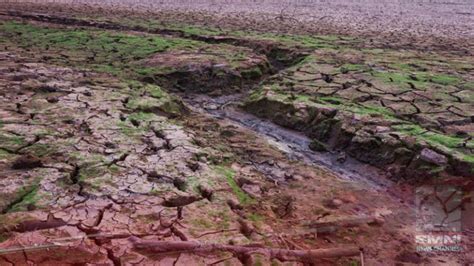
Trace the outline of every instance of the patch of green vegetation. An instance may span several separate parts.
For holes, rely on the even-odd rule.
[[[9,212],[12,212],[25,211],[32,207],[35,208],[37,207],[37,202],[40,198],[38,194],[39,186],[39,179],[38,179],[31,185],[24,187],[23,187],[18,191],[17,192],[17,197],[20,201],[13,205],[9,210]]]
[[[157,98],[162,98],[166,96],[168,96],[159,86],[155,86],[151,85],[153,86],[146,86],[145,89],[146,90],[149,92],[152,97]]]
[[[128,116],[128,120],[145,121],[145,122],[152,121],[156,120],[156,115],[152,113],[138,112],[134,112],[136,113],[133,113]]]
[[[159,36],[138,35],[126,34],[103,30],[81,29],[49,28],[20,23],[18,22],[8,21],[0,24],[0,28],[2,35],[10,42],[18,44],[19,47],[38,50],[47,53],[53,62],[59,63],[70,60],[81,66],[91,68],[97,71],[112,73],[112,74],[133,73],[139,75],[143,73],[147,74],[145,68],[136,67],[132,62],[146,58],[153,54],[166,51],[172,49],[188,49],[198,47],[203,45],[203,43],[187,39],[175,38],[167,38]]]
[[[325,96],[325,97],[312,97],[305,95],[299,95],[296,97],[296,101],[304,102],[309,103],[317,103],[340,110],[361,115],[377,115],[382,116],[388,119],[396,119],[393,112],[386,108],[378,106],[362,105],[356,103],[350,102],[338,97]]]
[[[209,211],[209,215],[211,216],[213,221],[215,221],[215,228],[220,229],[229,229],[231,220],[231,217],[228,212],[229,212],[228,209],[223,209],[225,210],[211,210]]]
[[[409,125],[398,125],[393,127],[400,132],[405,133],[409,135],[419,137],[425,140],[430,143],[435,144],[440,144],[449,148],[459,148],[465,140],[459,137],[451,136],[433,132],[428,131],[420,126],[411,124]]]
[[[116,165],[111,165],[108,169],[110,173],[115,174],[121,173],[120,172],[120,168]]]
[[[225,177],[228,184],[239,201],[242,205],[247,205],[252,204],[254,200],[241,189],[238,185],[234,179],[235,172],[231,169],[227,167],[223,166],[216,166],[215,169],[217,173]]]
[[[2,149],[0,149],[0,160],[5,159],[6,159],[12,156],[13,155],[8,152]]]
[[[436,74],[431,77],[427,77],[425,78],[434,83],[436,83],[442,85],[457,85],[460,81],[461,80],[457,77],[448,75],[439,74]]]
[[[323,103],[327,103],[335,105],[339,105],[344,103],[343,99],[336,97],[324,96],[326,97],[318,97],[317,100]]]
[[[185,37],[196,36],[215,36],[222,35],[255,40],[270,40],[288,46],[296,46],[308,48],[317,48],[332,47],[336,44],[347,42],[355,42],[354,37],[333,35],[296,35],[269,33],[263,33],[255,31],[225,31],[218,28],[208,26],[173,23],[163,23],[163,21],[152,19],[146,19],[134,17],[126,17],[128,18],[113,19],[108,18],[106,19],[118,24],[133,27],[140,27],[150,31],[165,30],[175,31],[183,33]],[[88,17],[78,17],[82,19],[100,21],[104,22],[105,20],[100,17],[86,16]]]
[[[93,178],[99,177],[107,173],[108,169],[104,166],[103,167],[103,163],[105,159],[102,159],[98,162],[92,163],[86,163],[81,166],[78,176],[78,180],[81,182],[88,180],[95,179]]]
[[[0,132],[0,147],[7,149],[13,149],[18,148],[25,144],[26,144],[26,142],[23,137],[18,136],[11,134],[5,132],[5,133]]]
[[[245,69],[241,71],[242,78],[243,77],[247,79],[254,79],[262,76],[263,74],[259,66],[248,69]]]
[[[165,97],[167,98],[162,97],[158,99],[159,98],[153,97],[136,97],[129,100],[126,107],[140,112],[149,113],[158,113],[162,112],[171,115],[177,116],[181,114],[182,109],[180,105],[176,101],[170,97]]]
[[[401,63],[400,62],[392,63],[389,64],[389,67],[395,70],[400,71],[404,73],[423,72],[424,72],[428,71],[428,67],[426,63],[426,62],[419,60],[410,60],[409,62],[405,62]]]
[[[409,74],[396,72],[378,71],[373,71],[372,74],[376,77],[387,83],[392,83],[396,85],[401,86],[404,88],[410,88],[410,83],[414,85],[417,89],[422,89],[426,88],[427,84],[426,82],[427,81],[422,78],[415,75],[411,75]]]
[[[248,215],[247,214],[247,218],[253,222],[262,222],[264,219],[264,217],[258,214],[252,213]]]
[[[376,71],[372,71],[373,75],[388,83],[393,83],[401,86],[407,88],[411,88],[409,83],[413,84],[417,89],[423,89],[427,87],[431,83],[437,84],[445,86],[452,85],[458,85],[461,81],[461,79],[455,76],[448,75],[442,74],[437,74],[425,72],[398,72]]]
[[[187,26],[189,25],[181,26],[178,25],[170,28],[173,29],[174,27],[174,29],[182,31],[186,34],[191,35],[196,35],[203,36],[201,35],[213,36],[223,34],[223,32],[217,29],[205,27],[193,26]]]
[[[191,222],[193,226],[200,228],[204,228],[206,229],[213,228],[213,223],[207,219],[201,218],[197,218],[199,219],[192,220]]]
[[[42,157],[50,155],[57,151],[57,148],[50,144],[36,143],[24,149],[23,151],[34,155],[40,157]]]
[[[466,83],[462,84],[462,88],[463,87],[467,89],[474,89],[474,82],[464,82]],[[1,120],[0,122],[0,128],[1,126]]]
[[[0,243],[5,242],[7,239],[8,241],[9,236],[7,234],[1,233],[0,234]]]
[[[212,187],[215,185],[213,181],[209,177],[202,179],[195,176],[190,176],[186,178],[186,186],[187,190],[191,190],[191,191],[196,193],[199,194],[199,186],[202,184],[206,184]]]
[[[253,90],[248,97],[247,96],[246,102],[250,102],[257,101],[263,98],[264,97],[263,92],[264,92],[263,88],[258,88],[260,89]]]
[[[143,113],[150,113],[146,118],[151,118],[152,113],[158,114],[161,113],[165,113],[171,116],[179,116],[182,112],[184,110],[178,99],[172,96],[166,92],[159,86],[152,84],[146,84],[136,81],[127,81],[128,85],[131,90],[130,92],[131,98],[127,104],[127,107],[136,111],[141,114],[138,120],[142,120],[146,114]],[[145,119],[150,121],[155,119]],[[143,96],[143,94],[150,95],[148,96]]]
[[[140,135],[145,132],[145,128],[141,127],[137,127],[133,126],[130,122],[126,121],[119,121],[117,124],[117,126],[122,134],[127,135],[125,136],[133,137],[139,135]]]
[[[474,155],[465,154],[460,151],[464,144],[468,147],[474,147],[474,142],[472,139],[466,143],[465,139],[461,137],[453,136],[435,132],[429,131],[417,125],[409,124],[411,125],[402,125],[394,126],[395,129],[400,132],[408,135],[413,136],[426,142],[430,145],[439,149],[443,150],[448,153],[452,155],[456,153],[460,154],[461,159],[467,162],[474,163]]]
[[[354,102],[350,102],[341,98],[332,96],[316,97],[303,94],[293,95],[288,94],[287,90],[280,88],[277,84],[272,84],[271,89],[274,93],[264,96],[266,86],[252,92],[246,100],[246,104],[259,101],[265,98],[271,101],[277,101],[288,104],[292,104],[300,102],[306,104],[311,108],[330,107],[339,110],[361,115],[380,116],[390,120],[398,120],[395,115],[391,110],[380,106],[362,105]]]
[[[349,103],[347,111],[348,110],[357,114],[366,115],[380,115],[388,119],[397,119],[394,117],[394,113],[390,110],[384,107],[378,106],[362,105],[354,104],[350,104]]]

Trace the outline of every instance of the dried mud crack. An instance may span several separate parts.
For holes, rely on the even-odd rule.
[[[0,243],[0,265],[102,264],[107,265],[235,265],[314,264],[331,265],[399,263],[466,263],[472,260],[472,252],[425,254],[415,251],[415,184],[433,184],[436,198],[437,188],[447,181],[465,194],[462,219],[468,226],[473,172],[473,82],[471,57],[454,53],[370,46],[355,37],[264,34],[257,31],[241,32],[224,28],[218,29],[192,25],[170,25],[168,21],[153,23],[134,17],[123,21],[94,9],[93,17],[84,16],[83,9],[58,8],[31,10],[25,5],[12,5],[2,9],[0,16]],[[462,246],[466,250],[472,250],[472,238],[466,233]],[[314,254],[332,254],[321,259]],[[363,251],[363,262],[358,253],[361,247]]]

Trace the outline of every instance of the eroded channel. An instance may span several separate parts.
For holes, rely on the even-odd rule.
[[[244,94],[227,95],[213,98],[207,95],[199,94],[192,95],[188,94],[180,94],[181,98],[198,112],[206,113],[218,119],[224,119],[238,125],[251,130],[261,137],[267,140],[270,144],[286,154],[289,160],[302,161],[308,164],[324,168],[335,173],[342,178],[366,184],[370,184],[372,188],[385,190],[392,182],[384,176],[381,170],[366,164],[360,162],[346,155],[343,151],[339,152],[317,152],[310,149],[311,139],[299,132],[279,126],[272,122],[248,113],[239,108],[240,101],[245,97]],[[259,166],[263,168],[266,166]]]

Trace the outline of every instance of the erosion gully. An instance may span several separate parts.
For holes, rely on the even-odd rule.
[[[252,131],[258,136],[264,139],[287,156],[291,160],[302,161],[306,164],[323,168],[327,171],[333,172],[343,179],[353,181],[365,186],[369,186],[373,189],[386,191],[393,183],[384,174],[381,170],[352,158],[344,156],[344,163],[339,160],[340,154],[333,152],[317,152],[308,148],[311,140],[302,133],[279,126],[272,122],[247,113],[238,106],[246,98],[246,92],[213,97],[205,94],[194,94],[188,93],[175,93],[185,101],[193,111],[210,116],[247,129]],[[307,55],[307,51],[300,51],[274,46],[264,50],[260,45],[237,38],[231,37],[221,37],[215,38],[208,36],[186,34],[178,30],[170,30],[164,29],[152,30],[138,26],[130,27],[107,22],[98,22],[79,19],[36,14],[27,14],[10,11],[7,15],[33,20],[56,24],[71,25],[116,30],[129,30],[153,34],[177,36],[183,38],[189,38],[210,43],[224,43],[236,46],[242,46],[254,49],[257,54],[265,54],[275,74],[292,66],[303,59]],[[260,78],[246,85],[247,92],[264,80],[269,76],[265,75]],[[264,169],[269,165],[255,165],[262,173],[268,172]],[[280,53],[286,54],[288,58],[284,61],[277,58]]]
[[[234,93],[214,97],[206,94],[176,93],[193,111],[212,116],[216,119],[222,120],[235,126],[239,126],[252,131],[259,137],[263,138],[271,145],[285,154],[289,160],[301,161],[309,165],[318,167],[335,174],[345,180],[351,180],[361,185],[368,186],[373,189],[386,192],[388,187],[392,186],[393,182],[387,178],[381,170],[377,168],[348,157],[344,153],[332,152],[319,152],[311,150],[309,146],[312,140],[300,132],[280,126],[266,119],[260,118],[243,110],[240,105],[251,91],[266,79],[269,75],[264,75],[246,85],[246,92]],[[222,38],[218,39],[191,35],[190,38],[211,43],[225,43],[252,48],[258,53],[265,55],[270,63],[274,74],[284,71],[304,59],[307,55],[306,51],[293,51],[276,47],[272,49],[262,49],[254,44],[233,38]],[[264,169],[269,165],[254,165],[262,174],[268,172]],[[277,56],[282,53],[286,54],[286,61],[280,61]],[[341,154],[344,159],[341,161]]]
[[[268,120],[260,118],[243,110],[239,106],[250,92],[269,77],[268,73],[243,85],[244,92],[228,94],[214,97],[207,94],[183,93],[174,92],[195,112],[211,116],[216,119],[223,120],[233,125],[242,127],[252,131],[257,135],[285,154],[290,160],[301,161],[309,165],[319,167],[336,174],[344,180],[351,180],[361,185],[370,187],[376,190],[385,191],[394,184],[388,179],[381,170],[344,155],[343,163],[339,160],[340,154],[333,152],[317,152],[309,149],[310,138],[299,132],[278,125]],[[262,54],[266,56],[272,68],[272,75],[284,71],[304,59],[309,53],[304,49],[290,49],[277,46],[263,47],[257,43],[233,37],[217,37],[187,34],[178,30],[150,30],[139,27],[134,27],[129,30],[140,31],[145,31],[152,34],[160,34],[192,39],[214,44],[222,43],[251,48],[258,54]],[[127,30],[122,25],[118,26],[114,24],[85,22],[81,20],[77,21],[73,19],[65,23],[111,29]],[[254,164],[256,168],[264,174],[270,172],[265,168],[272,167],[265,164]],[[42,17],[49,22],[61,22],[61,19],[57,20],[52,17]],[[278,57],[284,53],[284,60]],[[171,93],[173,89],[168,88]]]
[[[240,93],[216,97],[211,97],[207,95],[198,94],[180,94],[181,98],[197,112],[208,114],[217,119],[222,119],[234,125],[246,128],[252,131],[258,136],[264,139],[273,146],[284,153],[291,160],[301,161],[307,164],[324,168],[325,170],[333,172],[343,179],[352,181],[371,186],[372,188],[386,191],[384,188],[388,187],[393,182],[385,178],[381,170],[348,157],[344,162],[339,161],[340,155],[335,152],[317,152],[310,149],[309,146],[311,140],[301,133],[290,129],[284,128],[270,121],[252,115],[239,108],[239,104],[245,96],[245,94]],[[265,172],[265,166],[257,166],[261,172]]]

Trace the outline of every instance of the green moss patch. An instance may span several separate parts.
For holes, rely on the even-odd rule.
[[[8,212],[11,212],[26,211],[30,209],[38,207],[37,203],[40,198],[38,194],[39,186],[39,179],[34,181],[32,185],[29,185],[21,188],[17,191],[16,202],[9,208]]]
[[[242,190],[238,185],[234,179],[235,172],[231,169],[227,167],[223,166],[216,166],[215,168],[216,172],[224,177],[232,190],[234,194],[242,205],[247,205],[253,203],[253,199]]]
[[[204,44],[200,42],[186,39],[176,38],[169,38],[153,35],[135,35],[103,30],[83,29],[49,28],[36,26],[10,21],[0,23],[1,36],[10,42],[17,44],[20,48],[32,50],[38,50],[43,52],[44,58],[54,63],[74,62],[80,66],[91,68],[97,71],[106,72],[114,74],[129,73],[140,74],[141,69],[132,68],[134,61],[140,60],[159,52],[163,52],[172,49],[193,49]]]
[[[8,150],[14,150],[19,148],[23,146],[26,142],[23,137],[18,136],[5,132],[1,132],[0,130],[0,148],[4,148]]]
[[[461,149],[467,148],[474,149],[474,141],[470,140],[466,142],[465,138],[443,134],[429,131],[417,125],[400,125],[398,126],[394,126],[393,128],[402,133],[408,135],[413,136],[428,143],[430,145],[443,151],[448,154],[453,155],[456,153],[461,154],[458,157],[467,162],[474,162],[474,156],[469,154],[465,154]],[[466,145],[466,147],[463,146]]]

